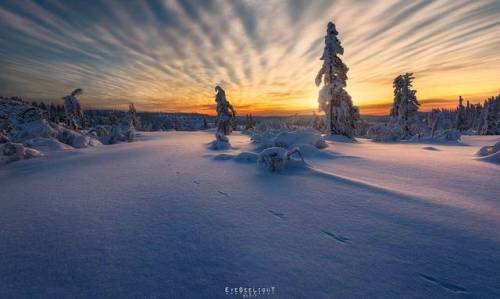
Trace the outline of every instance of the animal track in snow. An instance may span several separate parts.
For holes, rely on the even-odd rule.
[[[336,234],[328,231],[322,230],[322,233],[336,240],[336,241],[346,244],[344,243],[349,243],[349,238],[345,237],[341,235]]]
[[[431,276],[426,275],[421,273],[419,273],[420,277],[425,280],[441,287],[449,291],[456,293],[466,293],[467,291],[464,287],[457,285],[444,281],[439,280]]]
[[[217,192],[227,197],[229,197],[229,195],[227,193],[220,191]]]
[[[270,213],[276,217],[283,220],[284,219],[284,215],[285,214],[281,213],[271,210],[269,210],[269,214]]]

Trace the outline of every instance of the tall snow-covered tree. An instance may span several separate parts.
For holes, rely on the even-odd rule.
[[[417,114],[419,106],[420,105],[416,97],[416,90],[412,90],[412,83],[414,79],[413,73],[405,73],[407,74],[400,75],[395,78],[393,82],[394,90],[394,102],[390,113],[392,122],[398,124],[402,129],[404,137],[414,136],[415,130],[414,126],[418,123]]]
[[[137,111],[135,107],[134,103],[130,103],[129,106],[129,110],[128,112],[131,119],[132,124],[135,129],[140,129],[141,125],[140,119],[138,115],[137,116]]]
[[[247,130],[251,129],[255,127],[255,122],[254,122],[252,114],[247,114],[246,116],[245,125],[245,129]]]
[[[343,55],[344,51],[338,38],[337,37],[338,33],[333,22],[329,22],[327,26],[327,33],[325,37],[325,45],[323,53],[320,59],[323,60],[323,64],[314,81],[318,87],[323,81],[324,85],[320,91],[318,100],[320,110],[325,112],[327,116],[328,126],[330,133],[344,135],[351,138],[354,134],[356,123],[359,118],[359,110],[353,104],[350,96],[345,89],[346,85],[348,68],[342,61],[339,55]]]
[[[481,123],[480,134],[485,135],[493,135],[500,134],[500,95],[498,96],[489,98],[484,102],[483,109],[481,113]]]
[[[463,104],[463,99],[460,95],[459,100],[459,104],[456,111],[456,121],[455,126],[457,130],[464,131],[468,129],[469,129],[468,121],[467,116],[467,112],[465,107]]]
[[[207,117],[205,116],[203,116],[202,122],[203,120],[203,124],[202,128],[205,130],[210,128],[210,127],[208,123]]]
[[[217,116],[216,120],[217,132],[227,136],[231,133],[232,127],[233,122],[236,116],[236,113],[233,107],[226,98],[225,91],[219,86],[215,87],[216,94],[215,99],[217,106],[216,105]]]
[[[81,106],[77,98],[78,95],[82,94],[82,89],[77,88],[69,95],[62,98],[64,101],[64,109],[66,124],[69,128],[77,130],[81,127],[83,115],[83,111]]]

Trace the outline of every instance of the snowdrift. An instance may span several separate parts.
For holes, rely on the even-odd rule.
[[[69,129],[62,125],[54,122],[48,121],[46,111],[23,101],[18,98],[0,98],[0,144],[4,144],[9,143],[3,148],[9,148],[2,153],[4,163],[15,161],[26,158],[32,158],[54,151],[68,150],[76,148],[83,148],[100,146],[103,144],[113,144],[121,142],[130,142],[134,140],[135,134],[135,129],[130,118],[127,117],[115,125],[109,126],[100,126],[87,130],[77,131]],[[17,148],[15,156],[13,153],[13,148]]]
[[[319,149],[323,149],[327,147],[324,137],[318,132],[312,129],[308,129],[304,128],[291,130],[283,129],[274,129],[264,126],[258,126],[251,134],[251,139],[254,143],[259,144],[260,148],[263,149],[273,147],[281,147],[287,149],[291,149],[300,145],[307,144],[311,145]]]
[[[496,142],[493,146],[482,146],[476,154],[479,158],[478,159],[483,161],[490,162],[498,164],[500,164],[500,142]]]
[[[460,131],[453,129],[448,129],[440,130],[431,135],[430,136],[429,132],[424,133],[416,134],[408,138],[407,136],[405,137],[402,129],[399,125],[391,123],[385,124],[378,124],[373,126],[368,129],[367,133],[367,137],[372,140],[378,142],[395,142],[402,141],[428,143],[448,143],[446,144],[454,143],[456,144],[460,142],[461,135]]]
[[[369,128],[367,132],[367,136],[368,138],[378,142],[393,142],[401,140],[403,133],[403,131],[400,126],[396,125],[388,124],[378,124]]]
[[[6,143],[0,144],[0,165],[20,160],[27,159],[35,158],[40,156],[43,154],[37,150],[32,148],[26,147],[23,144],[8,142]]]

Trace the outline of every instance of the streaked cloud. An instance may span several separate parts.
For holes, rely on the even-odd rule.
[[[87,106],[123,108],[132,100],[139,109],[154,111],[191,111],[208,112],[213,106],[214,85],[221,84],[226,88],[228,96],[242,112],[271,113],[310,113],[316,109],[317,89],[313,81],[319,67],[326,23],[332,19],[336,24],[345,50],[343,61],[350,67],[348,89],[355,103],[365,108],[363,112],[383,113],[392,97],[392,80],[397,74],[410,71],[415,73],[417,94],[420,100],[441,99],[445,102],[427,101],[426,107],[446,105],[461,94],[476,102],[489,94],[500,93],[500,2],[493,0],[464,1],[458,0],[422,1],[307,1],[303,0],[233,1],[212,0],[118,1],[32,1],[20,0],[0,2],[0,93],[56,101],[75,87],[84,88],[83,103]]]

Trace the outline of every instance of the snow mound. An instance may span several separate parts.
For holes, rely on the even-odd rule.
[[[500,164],[500,152],[496,152],[492,154],[487,156],[481,157],[480,156],[479,160],[487,162],[495,163],[496,164]]]
[[[393,142],[401,140],[403,135],[403,131],[400,126],[393,124],[378,124],[369,128],[367,132],[367,137],[377,142]]]
[[[323,151],[322,151],[315,147],[309,144],[300,144],[296,146],[296,147],[305,158],[319,158],[330,159],[335,157],[330,153]]]
[[[216,136],[216,140],[213,141],[209,143],[209,149],[214,150],[226,150],[231,148],[228,137],[223,134],[219,132],[217,132],[215,136]]]
[[[214,160],[221,161],[233,160],[237,162],[244,163],[254,163],[258,161],[259,157],[259,155],[255,153],[249,152],[242,152],[236,155],[230,154],[219,154],[213,157]]]
[[[42,119],[44,114],[44,112],[40,109],[31,105],[31,104],[25,102],[20,98],[16,97],[8,98],[0,97],[0,130],[4,130],[8,133],[12,130],[24,123]]]
[[[286,149],[290,149],[295,147],[301,144],[308,144],[313,146],[319,149],[322,149],[327,147],[324,137],[318,132],[314,130],[310,129],[299,129],[288,131],[285,129],[281,129],[277,130],[273,129],[268,129],[270,130],[258,131],[253,132],[251,139],[255,143],[259,144],[261,148],[281,147]]]
[[[24,142],[25,145],[29,147],[33,148],[42,152],[46,152],[57,151],[73,149],[73,147],[69,145],[63,143],[54,138],[35,137]]]
[[[258,161],[259,157],[259,155],[255,153],[249,152],[241,152],[233,159],[238,162],[250,163],[254,163]]]
[[[17,143],[8,142],[6,143],[0,144],[0,165],[24,159],[29,159],[38,157],[43,155],[42,153],[35,149],[29,147],[25,147],[23,144]]]
[[[213,159],[219,161],[224,161],[233,159],[236,156],[229,154],[221,154],[214,156]]]
[[[350,143],[356,143],[356,139],[348,137],[348,136],[341,135],[335,134],[331,134],[328,138],[328,140],[335,141],[335,142]]]
[[[226,150],[231,148],[229,147],[231,147],[229,142],[217,140],[215,140],[209,143],[209,149],[214,150]]]
[[[102,127],[97,130],[91,130],[92,134],[97,136],[101,136],[100,141],[104,144],[115,144],[123,142],[130,142],[134,141],[136,132],[131,122],[130,121],[115,125],[111,127],[106,130],[106,129]]]
[[[479,151],[476,154],[476,155],[481,157],[490,155],[500,151],[500,141],[491,146],[485,146],[481,147]]]
[[[278,147],[282,147],[288,149],[292,148],[300,144],[308,144],[320,149],[326,148],[327,146],[324,138],[318,133],[312,130],[298,130],[300,131],[286,132],[282,132],[277,135],[274,140],[274,145]]]
[[[421,142],[432,143],[457,144],[461,144],[460,141],[461,137],[461,133],[459,130],[453,129],[448,129],[444,130],[440,130],[433,136],[417,134],[410,139],[410,142]]]
[[[82,148],[93,147],[103,145],[100,141],[90,136],[86,136],[78,132],[61,127],[59,127],[57,138],[59,141],[75,148]]]
[[[292,160],[292,155],[297,154],[300,158],[303,164],[304,162],[302,155],[298,149],[296,149],[289,151],[281,147],[272,147],[263,150],[259,155],[258,161],[258,165],[262,168],[267,170],[271,172],[280,172],[284,170],[286,166],[288,166],[291,162],[296,160]]]
[[[17,142],[22,142],[28,139],[32,139],[38,137],[48,138],[57,137],[58,133],[59,126],[55,127],[51,126],[48,121],[44,119],[39,119],[41,120],[37,120],[21,124],[15,129],[15,133],[13,135],[13,140]]]
[[[481,147],[479,151],[475,155],[478,156],[480,160],[499,164],[500,162],[500,142],[496,142],[493,146],[485,146]]]

